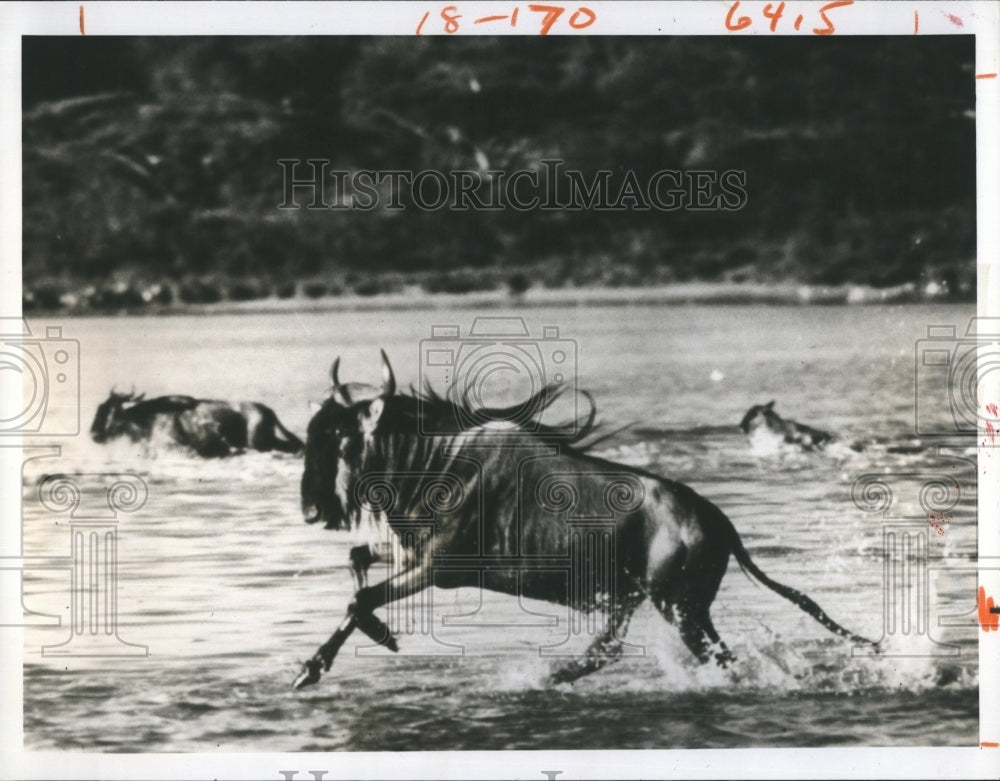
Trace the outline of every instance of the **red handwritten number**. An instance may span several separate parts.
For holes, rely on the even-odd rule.
[[[552,27],[565,10],[563,7],[531,4],[529,8],[531,11],[545,14],[541,26],[540,34],[544,36],[548,34]]]
[[[590,8],[580,6],[569,19],[569,25],[575,29],[582,29],[588,27],[596,21],[596,15]],[[578,18],[584,14],[588,17],[585,21],[579,22]]]
[[[1000,630],[1000,615],[994,612],[995,604],[993,597],[987,595],[984,587],[980,585],[979,592],[979,596],[977,603],[979,622],[984,632]]]
[[[768,3],[763,10],[763,15],[771,20],[770,25],[771,32],[776,32],[777,24],[783,13],[785,6],[785,2],[780,2],[775,10],[772,12],[772,4]]]
[[[725,23],[726,28],[731,31],[736,31],[744,29],[752,24],[749,16],[741,16],[734,23],[733,18],[736,11],[740,4],[738,0],[730,8],[726,16]]]
[[[545,5],[532,4],[527,7],[533,12],[544,14],[541,24],[540,35],[547,35],[566,10],[565,7]],[[579,6],[567,22],[572,29],[584,29],[592,25],[596,20],[596,13],[588,7]],[[444,23],[444,33],[453,34],[459,31],[459,20],[463,16],[457,13],[457,6],[449,5],[440,10],[439,15]],[[474,20],[475,24],[497,21],[509,18],[505,16],[496,15],[484,17]],[[415,35],[421,35],[424,26],[430,15],[429,10],[421,18],[416,28]],[[517,7],[509,17],[511,26],[516,26],[518,9]]]
[[[819,9],[819,13],[826,26],[823,28],[814,28],[813,33],[817,35],[830,35],[834,33],[835,29],[833,23],[825,13],[835,8],[853,5],[853,0],[836,0],[838,1],[828,3]]]
[[[459,28],[458,20],[462,16],[456,13],[457,7],[453,5],[442,8],[440,15],[445,22],[444,29],[447,34],[453,34],[457,32]]]

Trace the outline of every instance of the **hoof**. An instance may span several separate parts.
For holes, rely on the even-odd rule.
[[[961,677],[961,669],[956,666],[943,666],[936,670],[934,678],[934,684],[938,686],[947,686],[958,681]]]
[[[565,683],[572,683],[587,673],[585,670],[581,670],[577,667],[572,665],[567,666],[557,669],[552,672],[545,678],[545,686],[553,686]]]
[[[299,690],[305,687],[313,684],[319,681],[321,676],[320,670],[322,663],[316,659],[311,659],[303,663],[303,669],[293,682],[292,690]]]

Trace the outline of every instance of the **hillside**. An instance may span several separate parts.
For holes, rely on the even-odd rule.
[[[392,292],[417,283],[430,293],[590,285],[619,286],[698,281],[899,287],[963,298],[975,296],[975,150],[973,38],[720,39],[668,38],[24,38],[23,266],[27,307],[115,309],[156,303]],[[374,188],[375,208],[334,208],[338,184],[365,172],[439,172],[454,184],[454,172],[470,172],[488,183],[499,173],[537,172],[553,160],[588,186],[606,176],[614,204],[551,202],[559,208],[419,208],[434,198],[435,175],[420,194],[401,184],[398,209],[384,208],[390,194],[384,183]],[[723,208],[642,208],[645,186],[662,171],[678,171],[689,186],[693,172],[740,173],[744,197]],[[328,185],[325,208],[310,209],[307,189],[292,191],[299,208],[288,208],[283,160],[329,159]],[[638,197],[626,198],[630,178],[642,186]],[[535,192],[545,203],[552,183]]]

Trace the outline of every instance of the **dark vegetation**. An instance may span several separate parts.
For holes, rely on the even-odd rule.
[[[975,297],[974,49],[972,36],[894,38],[483,38],[24,38],[23,272],[26,308],[122,309],[291,296],[372,295],[418,285],[430,292],[504,290],[516,297],[536,286],[649,284],[696,280],[897,286],[967,298]],[[556,158],[590,178],[597,170],[635,171],[641,182],[661,169],[746,170],[748,203],[739,211],[514,211],[277,209],[283,199],[281,158],[329,158],[331,170],[519,170]]]

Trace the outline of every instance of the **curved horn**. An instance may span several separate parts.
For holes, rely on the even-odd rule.
[[[334,392],[340,396],[347,406],[353,403],[348,392],[345,387],[341,385],[338,374],[339,370],[340,357],[338,356],[332,365],[331,370],[331,376]]]
[[[394,395],[396,391],[396,382],[394,374],[384,349],[379,352],[381,352],[383,376],[383,384],[380,396],[384,398]]]

